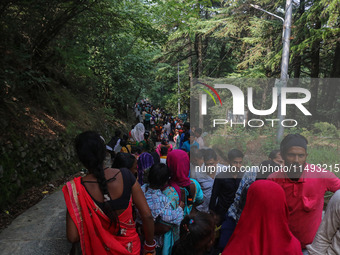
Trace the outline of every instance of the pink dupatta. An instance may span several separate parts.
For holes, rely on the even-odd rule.
[[[169,184],[173,187],[174,187],[178,194],[180,199],[181,199],[181,194],[180,187],[185,187],[190,185],[191,183],[189,176],[190,166],[190,162],[188,154],[184,151],[179,149],[176,149],[169,153],[167,157],[167,164],[170,170],[170,174],[171,178],[169,182]]]

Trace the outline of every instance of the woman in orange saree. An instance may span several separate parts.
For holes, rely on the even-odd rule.
[[[140,242],[132,215],[132,202],[136,205],[137,209],[142,211],[142,216],[145,239],[144,250],[150,251],[152,255],[155,244],[153,237],[153,219],[143,193],[136,179],[128,169],[112,169],[114,168],[103,169],[102,165],[105,152],[105,144],[101,142],[100,136],[96,132],[89,131],[81,134],[76,138],[76,150],[79,158],[84,165],[89,170],[89,174],[84,177],[78,177],[69,182],[63,187],[63,191],[67,208],[67,216],[66,220],[67,228],[67,237],[70,242],[74,243],[79,241],[82,250],[82,254],[130,254],[139,255],[141,247]]]

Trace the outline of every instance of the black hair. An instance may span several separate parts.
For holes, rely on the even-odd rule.
[[[136,154],[134,153],[141,154],[143,152],[143,148],[139,146],[132,146],[131,151],[132,154]]]
[[[146,141],[149,137],[149,133],[144,133],[144,138]]]
[[[103,195],[104,196],[109,194],[107,185],[107,181],[104,174],[103,164],[106,156],[106,146],[103,140],[99,134],[93,131],[87,131],[78,135],[75,139],[75,149],[78,157],[84,166],[88,169],[89,173],[93,174],[96,178],[98,182],[99,187]],[[104,212],[109,218],[112,223],[116,225],[119,224],[117,214],[115,213],[104,199]]]
[[[134,163],[136,159],[134,156],[129,153],[127,153],[119,152],[116,156],[113,163],[112,167],[115,168],[126,168],[130,169],[132,168]]]
[[[109,145],[113,150],[116,145],[118,141],[121,134],[121,131],[117,130],[115,132],[115,137],[114,135],[108,143],[108,147]]]
[[[161,148],[160,153],[162,156],[166,156],[168,152],[168,148],[164,146],[162,147]]]
[[[116,130],[115,132],[115,136],[118,137],[121,135],[121,131],[120,130]]]
[[[87,131],[78,135],[75,140],[75,147],[77,155],[79,159],[82,163],[89,171],[89,172],[93,174],[98,172],[102,170],[102,165],[104,160],[106,156],[106,147],[104,142],[101,138],[99,134],[93,131]]]
[[[163,187],[169,179],[170,175],[170,172],[166,164],[160,163],[158,164],[154,164],[150,169],[148,175],[148,180],[150,187],[151,188],[155,189],[159,189]]]
[[[205,149],[198,149],[197,152],[196,157],[198,158],[202,158],[203,160],[203,156],[205,152]],[[193,149],[197,148],[198,147],[193,147]]]
[[[213,149],[209,148],[207,149],[205,149],[203,155],[204,161],[207,161],[211,159],[217,160],[217,155],[215,151]]]
[[[127,145],[127,140],[122,139],[120,142],[120,146],[122,147],[126,147]]]
[[[152,156],[154,160],[154,164],[156,164],[160,163],[160,157],[157,152],[154,151],[150,153]]]
[[[215,228],[215,224],[213,215],[203,212],[198,212],[192,216],[187,215],[182,221],[180,225],[180,239],[174,244],[172,255],[195,255],[199,252],[209,250],[207,249],[211,247],[204,247],[205,242],[202,242],[208,238],[212,239]]]
[[[183,125],[183,127],[187,128],[188,131],[190,128],[190,123],[189,122],[185,122]]]
[[[202,133],[202,129],[200,128],[198,128],[194,131],[197,132],[200,136]]]
[[[196,146],[192,146],[190,150],[190,157],[195,158],[197,158],[202,159],[205,152],[205,149],[200,149]]]
[[[271,151],[268,157],[272,160],[276,158],[277,154],[281,151],[278,149]]]
[[[243,158],[244,156],[244,155],[240,150],[236,149],[233,149],[229,151],[228,154],[228,160],[230,161],[238,157]]]
[[[303,136],[299,134],[289,134],[281,141],[280,146],[280,148],[281,154],[284,158],[289,148],[293,146],[296,146],[304,148],[307,153],[307,146],[308,142],[306,138]]]

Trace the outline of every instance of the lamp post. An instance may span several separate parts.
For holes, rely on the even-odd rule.
[[[285,16],[284,20],[283,18],[279,16],[269,12],[261,8],[260,6],[251,4],[252,7],[262,11],[279,19],[284,22],[283,23],[283,34],[282,38],[283,44],[282,54],[281,69],[280,81],[281,87],[287,87],[288,73],[289,58],[290,40],[291,31],[292,15],[292,0],[286,0],[285,12]],[[281,104],[279,103],[278,107],[278,111],[279,125],[277,135],[277,142],[279,143],[280,142],[284,132],[284,128],[281,124],[283,117],[281,113]],[[281,102],[281,91],[279,88],[279,93],[278,97],[278,102]]]
[[[178,65],[178,92],[177,90],[178,94],[178,116],[180,113],[180,83],[179,68],[179,62]]]

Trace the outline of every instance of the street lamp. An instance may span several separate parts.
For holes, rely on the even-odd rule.
[[[178,73],[178,92],[177,90],[178,94],[178,116],[180,113],[180,83],[179,68],[179,61],[178,63],[178,71],[177,69]]]
[[[266,13],[279,19],[283,21],[281,22],[284,22],[284,19],[281,17],[265,10],[260,7],[260,6],[252,4],[249,5],[256,9],[260,10]]]
[[[257,5],[249,4],[254,8],[260,10],[281,20],[282,22],[283,20],[283,47],[282,51],[281,72],[280,81],[281,87],[287,87],[288,73],[289,56],[290,42],[291,29],[292,15],[292,0],[286,0],[285,12],[285,16],[284,20],[283,18],[279,16],[269,12],[261,8],[261,7]],[[277,142],[279,143],[283,135],[284,131],[284,127],[280,124],[278,129],[277,136]],[[279,104],[278,107],[278,117],[280,121],[279,123],[281,124],[283,117],[281,113],[281,104]],[[281,93],[278,94],[279,98],[278,102],[281,102]]]

